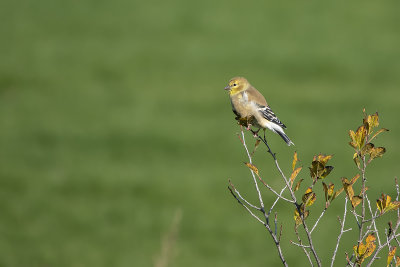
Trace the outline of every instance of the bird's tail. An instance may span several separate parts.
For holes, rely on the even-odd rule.
[[[278,133],[286,143],[288,146],[293,145],[294,145],[294,144],[286,134],[282,131],[276,131],[276,133]]]

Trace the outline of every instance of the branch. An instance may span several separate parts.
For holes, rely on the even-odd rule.
[[[331,263],[331,267],[333,267],[335,259],[338,249],[340,242],[341,239],[344,232],[348,231],[349,230],[344,230],[345,221],[346,219],[347,209],[347,205],[348,199],[346,195],[345,200],[344,211],[343,220],[340,220],[339,216],[338,219],[341,226],[340,232],[338,236],[336,245],[332,258]]]
[[[315,223],[310,232],[311,233],[313,232],[320,220],[323,216],[325,213],[327,209],[328,208],[324,208],[324,209]]]

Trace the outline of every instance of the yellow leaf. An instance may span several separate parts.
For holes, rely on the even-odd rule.
[[[292,169],[294,172],[296,164],[298,160],[297,156],[297,152],[294,152],[294,154],[292,166]]]
[[[370,134],[372,132],[373,128],[377,127],[379,124],[379,118],[378,113],[374,113],[376,114],[369,115],[365,118],[364,119],[363,121],[365,125],[368,125],[368,134]]]
[[[350,130],[349,133],[350,139],[351,137],[351,142],[348,143],[352,146],[352,147],[356,149],[357,147],[356,136],[354,131],[352,130]]]
[[[250,163],[246,163],[245,161],[245,165],[251,170],[259,176],[259,172],[257,167],[254,165]]]
[[[356,262],[360,264],[364,261],[364,259],[372,255],[376,247],[376,246],[375,242],[376,238],[373,234],[371,234],[366,238],[366,242],[365,246],[363,242],[362,242],[358,245],[353,246],[354,253],[356,254],[357,258]]]
[[[357,180],[360,176],[359,174],[356,174],[352,179],[350,182],[351,185],[353,185]]]
[[[305,207],[310,206],[314,203],[316,199],[316,195],[312,190],[311,188],[308,188],[302,198],[303,204],[304,202]]]
[[[399,266],[400,266],[400,257],[398,256],[396,256],[396,267]]]
[[[300,188],[301,182],[305,179],[300,179],[296,184],[294,188],[294,192],[295,192]]]
[[[362,197],[360,196],[353,196],[352,200],[351,198],[351,203],[353,207],[354,208],[359,205],[362,201]]]
[[[320,177],[318,178],[323,179],[330,174],[330,172],[335,168],[332,166],[326,166],[324,169],[324,170],[320,176]]]
[[[319,154],[317,158],[317,161],[321,162],[323,165],[324,167],[325,165],[332,157],[332,155],[327,155]]]
[[[331,183],[327,186],[323,181],[322,184],[323,182],[323,187],[325,194],[326,201],[331,200],[329,199],[334,200],[332,199],[334,192],[334,184]]]
[[[348,180],[347,178],[343,177],[342,180],[343,187],[347,195],[350,200],[352,199],[354,195],[354,191],[352,187],[352,185]]]
[[[364,125],[361,125],[357,130],[355,134],[355,139],[358,149],[361,149],[363,147],[365,140],[366,133],[366,129]]]
[[[357,167],[360,168],[360,160],[359,159],[357,151],[355,154],[354,152],[353,159]]]
[[[302,167],[299,167],[295,169],[292,173],[290,178],[291,182],[291,185],[293,185],[293,183],[299,172],[301,171]]]
[[[400,202],[398,201],[391,201],[391,197],[388,195],[382,194],[380,198],[377,201],[377,206],[381,214],[383,214],[383,213],[397,209],[400,207]]]
[[[371,152],[370,153],[370,158],[373,159],[377,158],[378,157],[382,157],[383,155],[386,151],[387,150],[383,147],[376,147],[378,148],[373,148]]]
[[[300,216],[298,211],[296,207],[295,209],[294,216],[296,226],[297,226],[302,224],[302,221],[301,216]],[[308,217],[309,213],[309,211],[305,211],[303,215],[304,219],[304,220]]]
[[[361,152],[361,156],[363,156],[367,154],[370,154],[371,152],[374,148],[374,144],[370,143],[367,143],[363,148]]]
[[[387,262],[387,266],[389,266],[392,261],[396,251],[397,247],[395,246],[393,246],[390,250],[388,254]]]

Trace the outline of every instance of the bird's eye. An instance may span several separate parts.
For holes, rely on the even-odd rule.
[[[235,84],[234,82],[233,86],[237,86],[236,82]]]

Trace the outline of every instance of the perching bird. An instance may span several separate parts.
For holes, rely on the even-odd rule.
[[[263,95],[256,89],[243,77],[233,77],[224,89],[229,91],[229,95],[231,100],[232,108],[237,120],[242,121],[245,121],[249,130],[251,126],[258,127],[257,133],[261,128],[265,131],[266,128],[280,135],[285,142],[289,146],[294,144],[284,132],[285,126],[277,117],[268,105]]]

